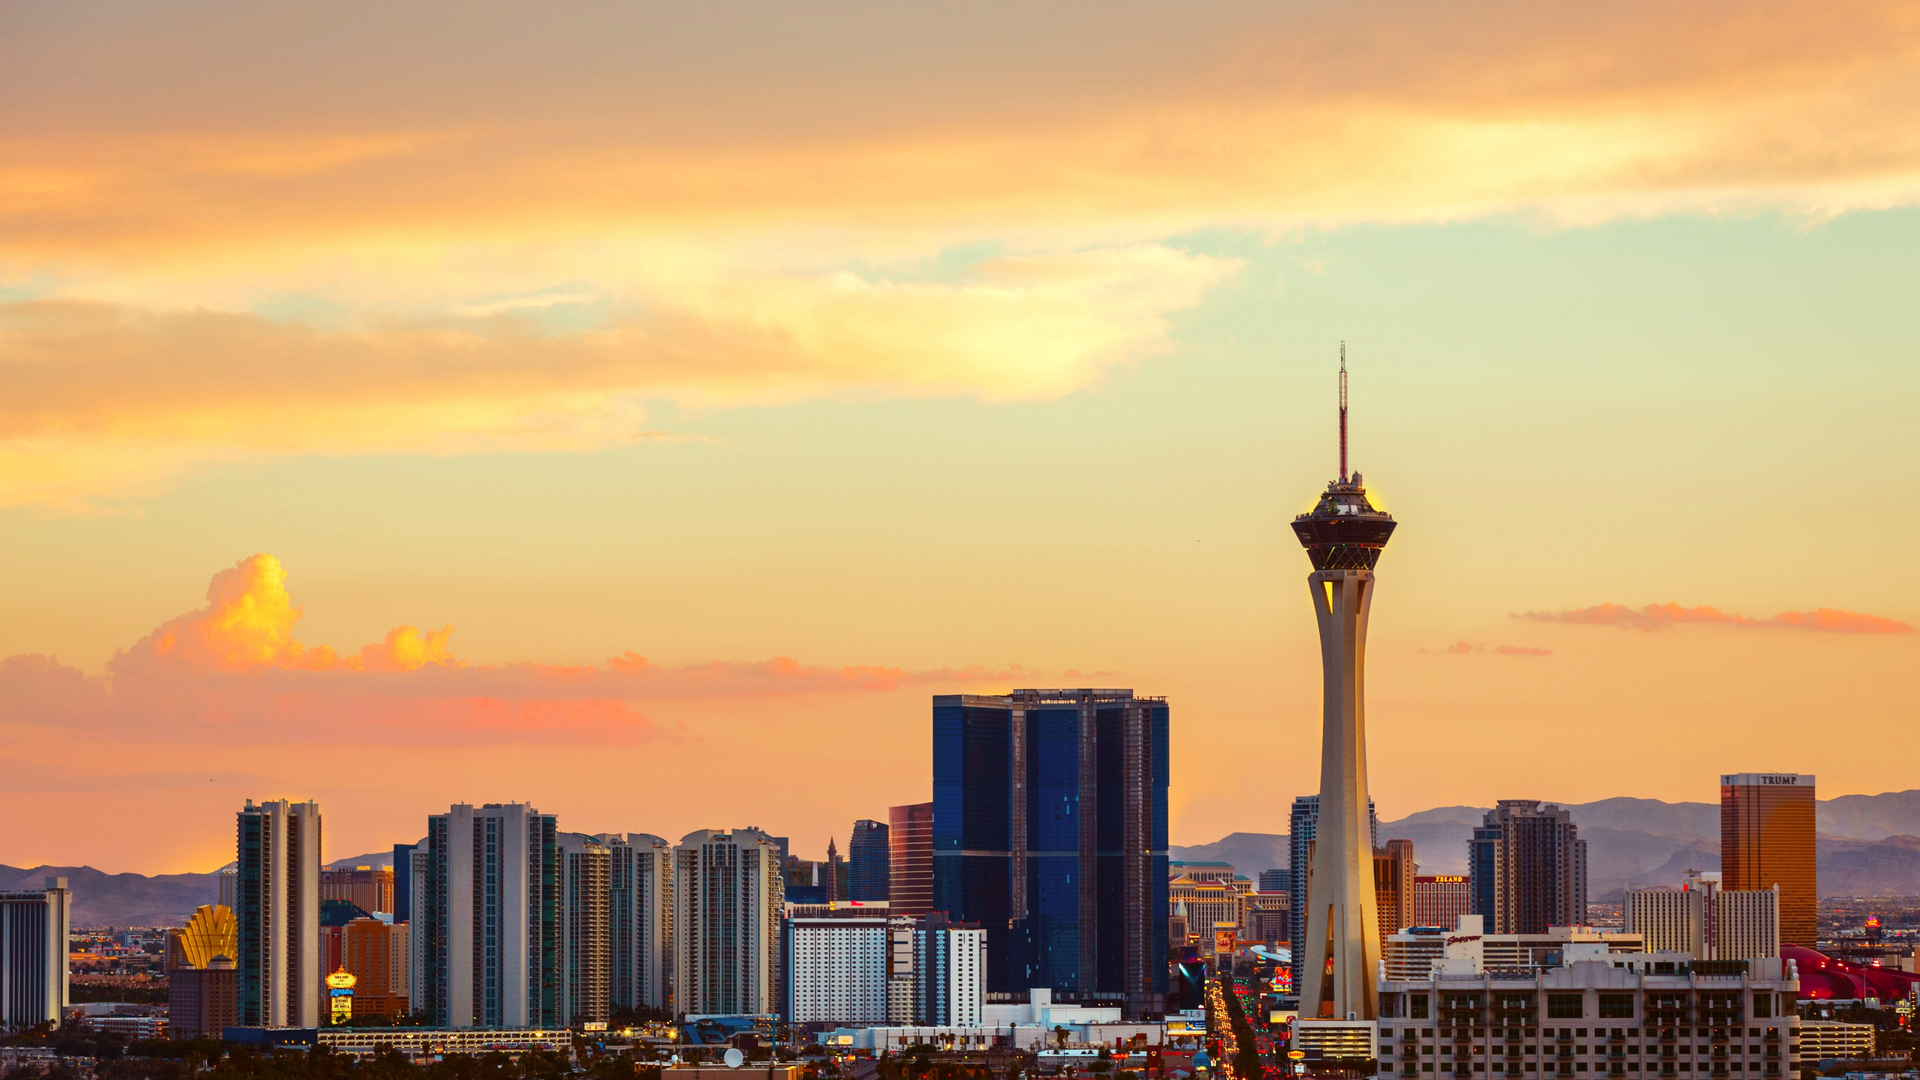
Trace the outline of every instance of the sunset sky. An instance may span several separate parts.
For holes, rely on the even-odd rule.
[[[1285,828],[1288,803],[1318,786],[1319,681],[1305,559],[1287,526],[1335,473],[1334,371],[1344,339],[1352,373],[1354,464],[1400,525],[1380,566],[1368,668],[1371,782],[1383,816],[1505,798],[1714,800],[1720,771],[1816,772],[1822,797],[1920,787],[1920,9],[1887,0],[1538,5],[1509,0],[928,3],[588,0],[572,4],[25,0],[0,6],[0,832],[0,863],[205,872],[232,858],[233,812],[244,798],[319,799],[330,859],[414,841],[450,802],[530,801],[572,830],[659,833],[756,824],[816,858],[856,820],[929,797],[929,695],[1035,686],[1124,686],[1172,700],[1174,844]]]

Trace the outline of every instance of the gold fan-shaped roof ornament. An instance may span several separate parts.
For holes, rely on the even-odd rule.
[[[237,959],[237,920],[231,909],[223,905],[203,905],[198,907],[182,932],[181,942],[188,965],[198,969],[206,969],[215,958]]]

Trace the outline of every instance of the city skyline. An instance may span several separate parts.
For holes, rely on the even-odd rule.
[[[1521,796],[1576,803],[1614,795],[1711,801],[1705,774],[1762,767],[1821,775],[1827,795],[1906,789],[1920,695],[1920,575],[1897,557],[1871,575],[1832,575],[1829,507],[1872,507],[1876,548],[1920,547],[1915,304],[1920,158],[1910,147],[1914,38],[1897,5],[1542,10],[1495,0],[1464,21],[1415,6],[1094,9],[1070,0],[985,12],[943,1],[868,15],[600,6],[536,14],[488,1],[459,13],[294,3],[263,19],[231,0],[178,11],[28,3],[0,14],[0,64],[17,111],[0,214],[0,553],[0,813],[35,826],[0,841],[0,860],[162,873],[220,865],[220,836],[123,827],[146,806],[198,821],[265,791],[326,803],[339,854],[415,839],[393,825],[464,799],[518,799],[605,827],[677,832],[758,822],[818,852],[853,821],[929,797],[924,699],[1021,687],[1153,687],[1186,717],[1168,800],[1174,844],[1284,828],[1285,798],[1317,788],[1312,756],[1277,751],[1316,730],[1317,642],[1302,617],[1287,523],[1330,473],[1335,350],[1349,344],[1356,439],[1381,508],[1411,524],[1396,535],[1370,642],[1370,779],[1383,814]],[[1594,741],[1657,749],[1629,779],[1564,767]],[[1482,775],[1556,776],[1553,791],[1490,790]],[[1734,733],[1793,757],[1727,760]],[[1049,620],[1005,619],[1036,594],[1054,602]]]

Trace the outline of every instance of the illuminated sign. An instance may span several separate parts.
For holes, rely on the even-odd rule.
[[[353,990],[357,982],[356,976],[341,969],[325,979],[328,990],[330,1023],[337,1025],[351,1020]]]
[[[1465,876],[1436,876],[1426,880],[1436,883],[1466,883],[1469,879]]]
[[[1216,931],[1216,953],[1232,953],[1236,947],[1237,939],[1237,929],[1222,929]]]

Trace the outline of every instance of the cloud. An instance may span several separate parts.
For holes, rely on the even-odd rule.
[[[1687,608],[1675,603],[1651,604],[1638,608],[1608,603],[1586,608],[1560,611],[1515,613],[1512,618],[1541,622],[1554,622],[1617,627],[1650,633],[1666,631],[1679,624],[1697,623],[1723,625],[1752,629],[1783,629],[1827,633],[1870,634],[1913,634],[1917,628],[1907,623],[1883,617],[1827,608],[1806,612],[1785,611],[1769,618],[1752,618],[1706,606]]]
[[[919,670],[873,665],[819,666],[780,656],[762,661],[660,666],[629,650],[596,667],[531,663],[467,664],[450,653],[451,625],[432,632],[404,625],[352,653],[303,645],[292,633],[302,614],[286,590],[286,571],[274,556],[259,553],[213,576],[204,608],[167,621],[107,662],[105,673],[95,677],[44,655],[19,655],[0,660],[0,734],[9,727],[114,736],[125,740],[236,743],[358,742],[471,745],[520,742],[645,742],[681,739],[684,733],[657,725],[636,707],[640,702],[703,699],[753,700],[793,695],[884,692],[911,685],[956,685],[1023,680],[1033,675],[1017,665],[995,671],[980,666]]]
[[[203,672],[243,673],[263,667],[299,671],[413,671],[427,664],[455,664],[445,649],[453,627],[423,633],[414,626],[396,627],[379,643],[367,645],[355,655],[343,658],[326,646],[309,650],[291,636],[301,613],[285,589],[286,571],[272,555],[257,554],[214,576],[207,591],[208,607],[166,622],[109,662],[109,669],[119,675],[168,670]]]
[[[1491,652],[1498,655],[1513,656],[1551,656],[1553,651],[1543,648],[1523,645],[1505,644],[1490,647],[1484,643],[1474,644],[1463,639],[1455,642],[1439,651],[1448,654],[1463,654]]]
[[[1217,228],[1262,230],[1526,213],[1565,224],[1680,211],[1829,213],[1911,203],[1920,192],[1920,19],[1896,0],[1627,2],[1583,7],[1477,0],[1463,10],[1399,0],[1304,6],[1225,0],[1201,13],[1166,5],[1055,0],[991,8],[949,0],[886,9],[587,3],[555,13],[500,1],[257,5],[205,0],[186,12],[31,0],[11,8],[0,63],[10,113],[0,147],[0,320],[0,503],[84,509],[103,497],[146,495],[196,463],[262,454],[594,449],[633,439],[650,396],[736,404],[853,390],[1013,399],[1069,394],[1165,347],[1169,315],[1187,309],[1235,268],[1170,240]]]
[[[332,330],[246,312],[158,310],[88,301],[38,300],[0,304],[0,372],[13,390],[0,405],[0,506],[27,503],[82,506],[96,496],[136,494],[190,461],[259,453],[598,449],[652,438],[642,402],[651,396],[706,402],[780,401],[850,389],[877,388],[917,395],[970,394],[993,399],[1052,398],[1092,384],[1110,369],[1158,349],[1166,339],[1168,313],[1189,306],[1239,263],[1148,244],[1051,256],[994,259],[961,284],[899,281],[847,272],[755,280],[743,275],[657,297],[647,311],[622,313],[587,328],[553,332],[509,305],[484,317],[410,316]]]

